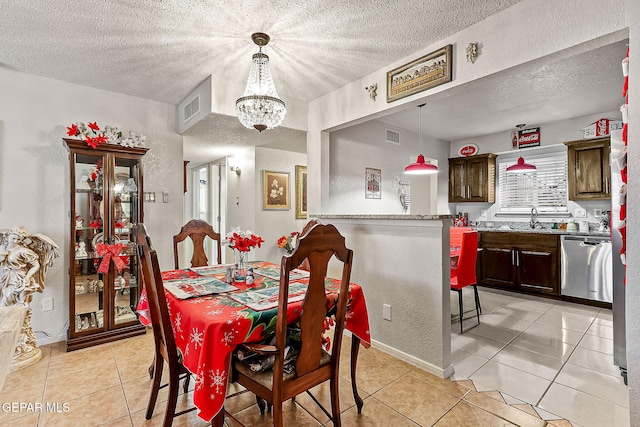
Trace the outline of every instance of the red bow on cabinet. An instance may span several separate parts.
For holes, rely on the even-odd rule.
[[[96,252],[103,258],[98,269],[98,273],[108,273],[110,263],[112,259],[113,261],[118,272],[119,272],[125,268],[125,263],[118,255],[122,252],[125,247],[122,243],[118,243],[110,245],[99,243],[96,248]]]

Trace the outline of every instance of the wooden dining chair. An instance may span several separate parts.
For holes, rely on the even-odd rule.
[[[456,262],[451,264],[450,273],[450,284],[451,290],[458,293],[459,310],[460,332],[463,333],[463,326],[464,314],[462,290],[468,286],[473,286],[476,309],[477,327],[480,323],[481,306],[477,287],[476,266],[478,242],[478,234],[475,230],[453,227],[450,230],[450,243],[451,247],[459,248],[459,256]]]
[[[208,265],[208,259],[205,252],[204,245],[205,237],[209,237],[216,242],[217,254],[217,264],[222,264],[221,251],[221,238],[219,233],[215,232],[212,226],[204,220],[197,219],[193,219],[183,226],[178,234],[173,236],[174,261],[175,269],[179,269],[178,244],[183,241],[188,237],[192,240],[193,246],[193,254],[191,260],[191,267],[200,267]]]
[[[315,225],[321,223],[316,219],[312,219],[304,226],[299,236],[301,236],[305,234]],[[307,259],[305,258],[301,265],[297,268],[307,271],[309,271],[309,263]]]
[[[182,356],[176,345],[172,328],[163,284],[156,251],[152,248],[151,241],[143,224],[134,224],[133,233],[136,244],[141,265],[141,274],[147,297],[154,338],[155,350],[155,356],[153,368],[153,379],[151,392],[145,416],[147,420],[152,417],[158,395],[160,389],[169,386],[169,393],[163,425],[165,427],[171,426],[174,417],[195,410],[195,407],[176,413],[175,412],[177,401],[179,381],[184,378],[184,393],[188,392],[190,373],[182,363]],[[169,380],[168,384],[160,385],[163,372],[163,365],[166,360],[169,370]]]
[[[265,355],[275,355],[275,361],[272,369],[262,372],[254,372],[242,361],[234,361],[234,380],[260,397],[273,407],[273,424],[277,427],[283,426],[283,402],[306,391],[327,415],[332,419],[334,426],[340,426],[339,381],[339,368],[341,343],[345,320],[353,252],[345,246],[345,239],[334,226],[317,224],[301,237],[293,254],[282,256],[278,310],[276,322],[275,345],[255,344],[245,344],[246,349]],[[300,348],[293,372],[284,373],[288,318],[287,305],[289,286],[289,272],[299,266],[306,257],[309,261],[310,272],[308,289],[303,303],[299,321],[300,333]],[[329,262],[334,255],[342,264],[342,275],[339,296],[336,303],[336,322],[331,354],[324,350],[322,344],[322,337],[327,309],[334,301],[328,301],[325,291],[325,279]],[[311,394],[308,390],[326,381],[330,381],[330,386],[332,413],[328,413]]]

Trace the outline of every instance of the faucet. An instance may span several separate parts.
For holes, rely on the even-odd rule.
[[[530,228],[533,229],[537,229],[541,228],[541,225],[537,219],[538,215],[538,212],[536,207],[532,207],[531,211]]]

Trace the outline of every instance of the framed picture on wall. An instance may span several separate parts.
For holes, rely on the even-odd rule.
[[[290,201],[289,172],[282,172],[263,170],[263,210],[290,210]]]
[[[307,166],[297,165],[295,166],[296,188],[296,219],[307,219]]]
[[[365,168],[365,199],[381,199],[381,170],[372,168]]]

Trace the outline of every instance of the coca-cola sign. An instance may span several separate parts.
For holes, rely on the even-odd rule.
[[[468,144],[458,149],[458,154],[463,157],[473,156],[474,155],[478,153],[479,149],[477,145],[473,144]]]
[[[539,126],[534,128],[522,129],[518,131],[518,148],[526,148],[540,146],[541,139],[540,136],[540,130]]]

